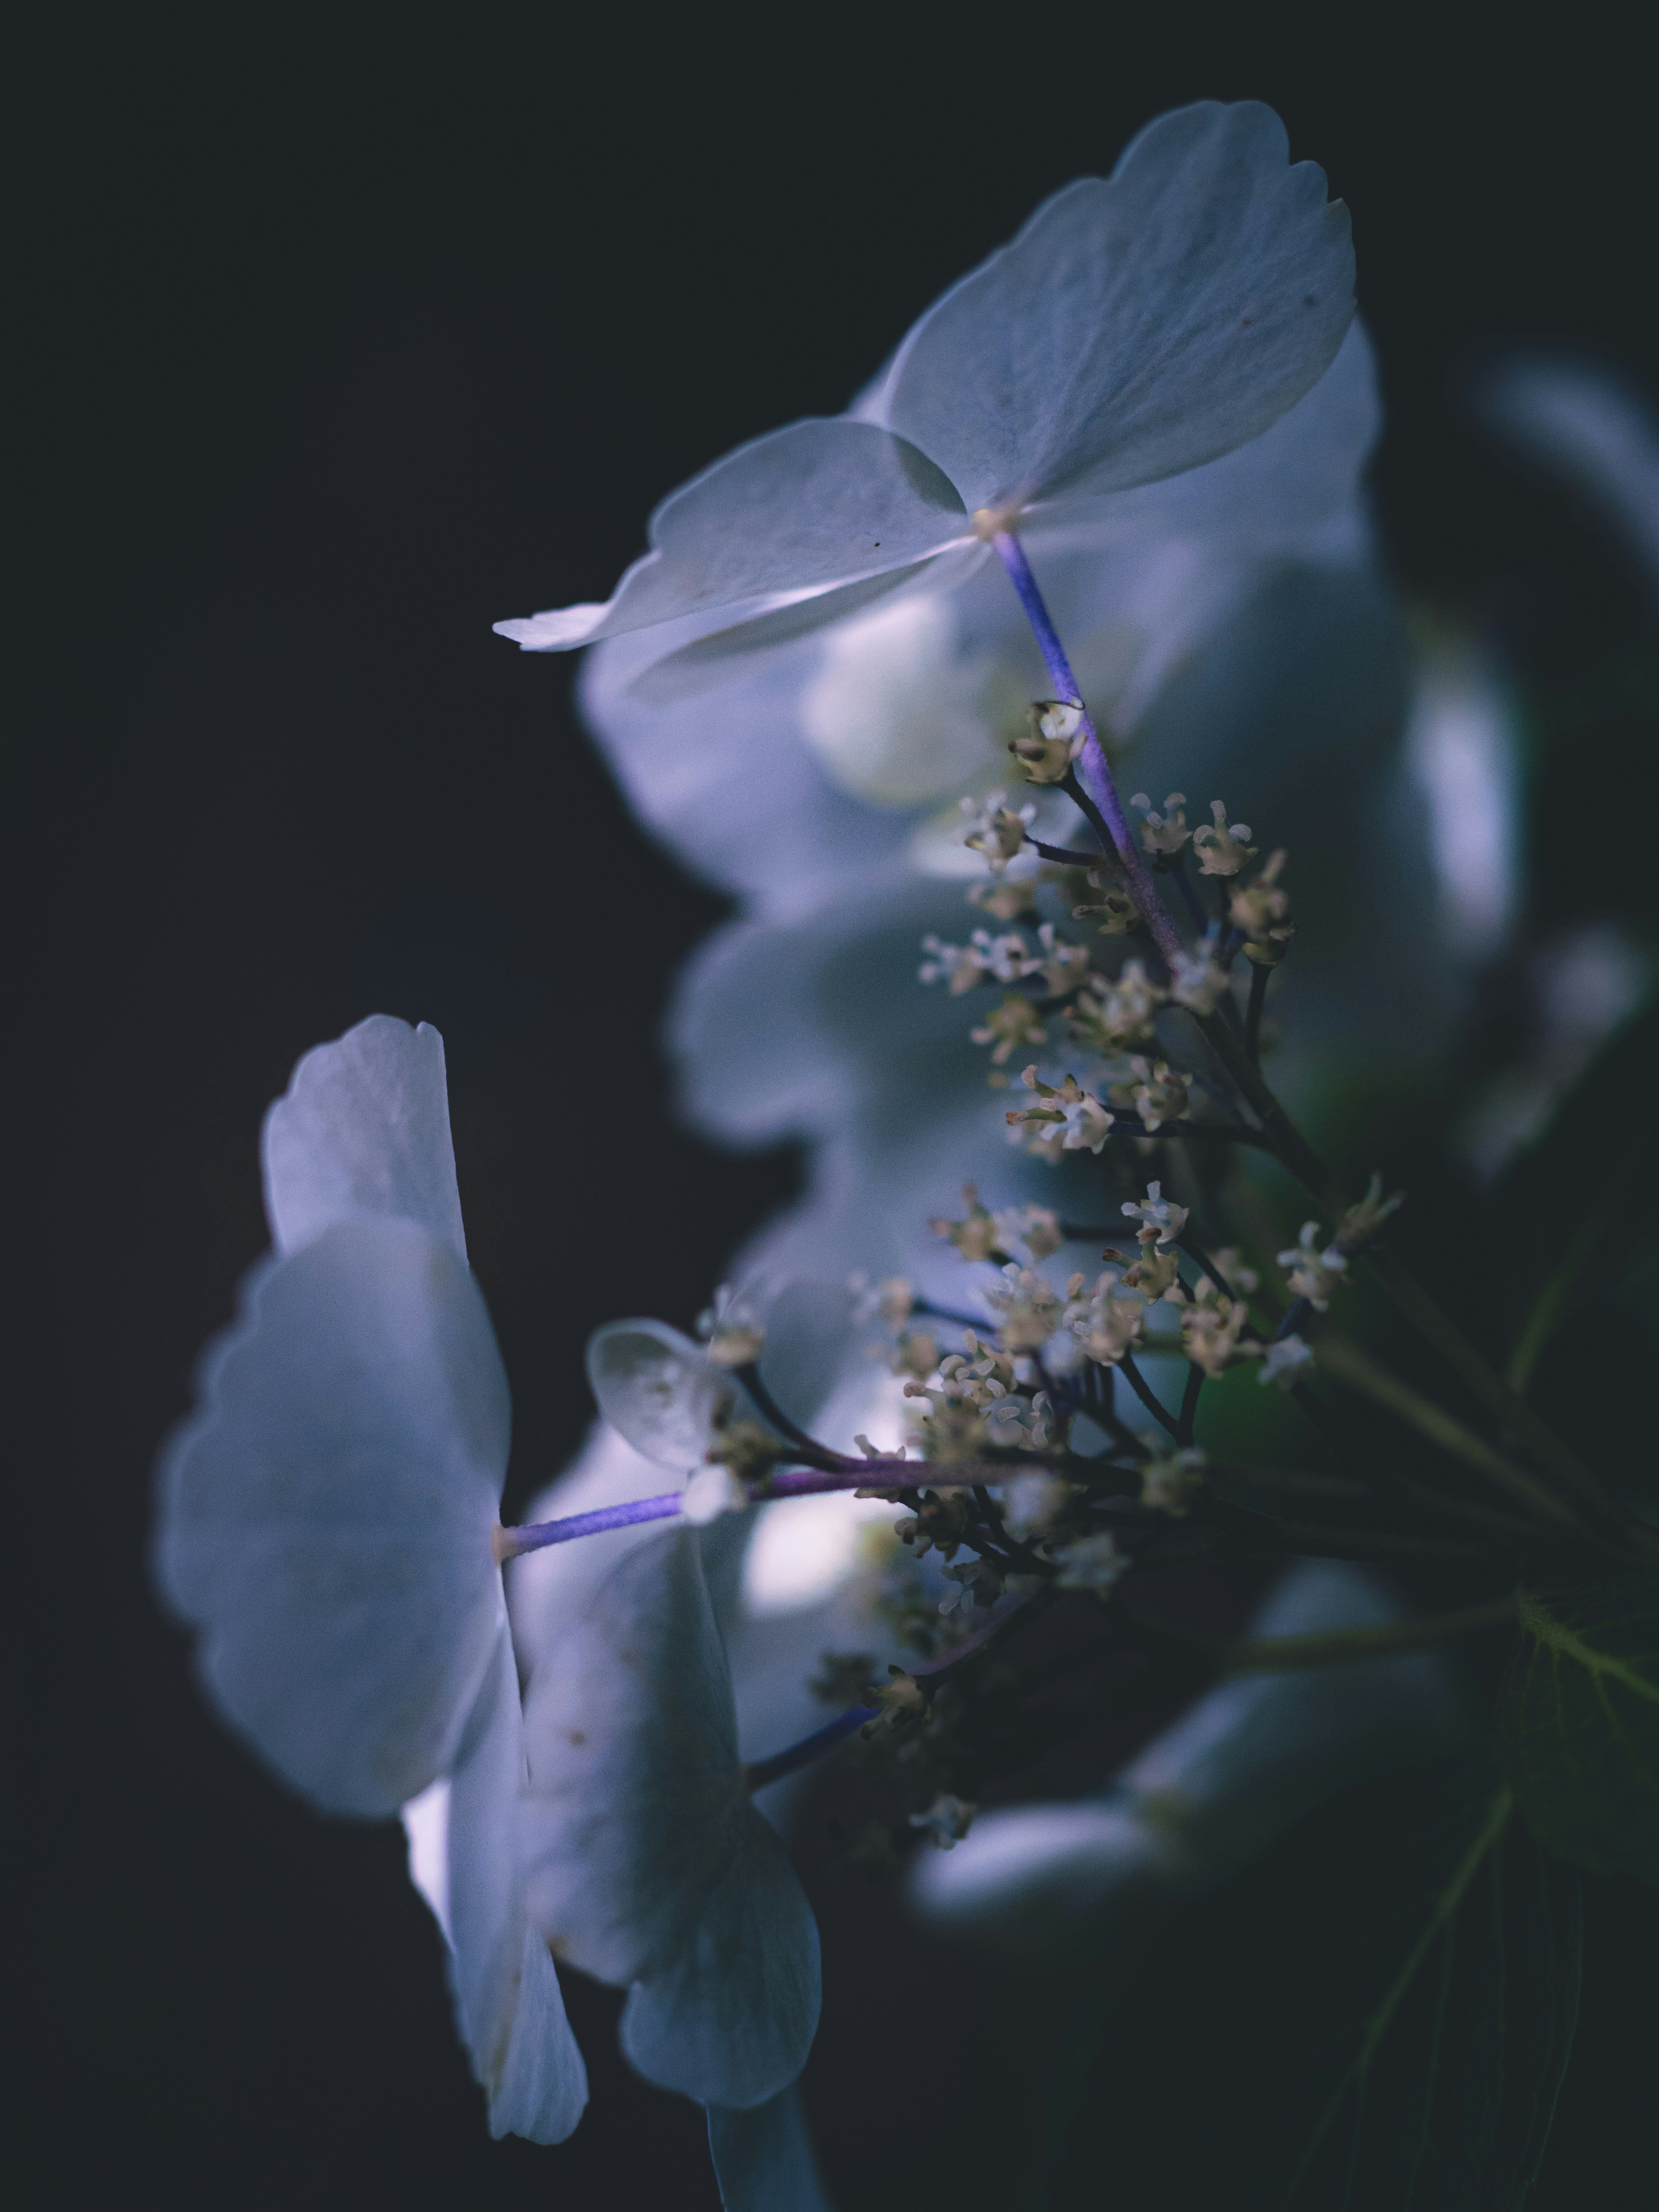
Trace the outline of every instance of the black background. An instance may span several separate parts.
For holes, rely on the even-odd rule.
[[[447,1033],[468,1234],[515,1391],[514,1496],[556,1470],[585,1422],[580,1346],[596,1322],[642,1305],[686,1319],[717,1275],[721,1251],[793,1186],[791,1159],[720,1160],[672,1129],[652,1036],[672,964],[721,909],[646,850],[574,726],[566,662],[516,653],[489,621],[609,592],[659,495],[741,437],[846,402],[921,308],[1063,180],[1106,167],[1140,121],[1197,95],[1268,99],[1353,210],[1364,307],[1380,348],[1391,424],[1375,481],[1389,548],[1409,586],[1497,623],[1521,656],[1568,677],[1632,619],[1632,586],[1595,522],[1490,450],[1460,410],[1461,379],[1495,342],[1547,339],[1593,348],[1656,385],[1650,109],[1634,9],[1066,10],[1033,3],[1008,10],[77,9],[13,46],[11,110],[22,134],[11,354],[29,380],[13,416],[43,494],[26,537],[20,645],[44,649],[15,757],[11,1084],[39,1113],[13,1158],[20,1204],[46,1231],[19,1285],[44,1338],[12,1391],[44,1412],[13,1477],[46,1529],[15,1546],[18,1606],[33,1623],[10,1677],[19,1758],[50,1709],[25,1827],[46,1847],[18,1911],[46,1963],[45,2009],[24,2011],[50,2142],[31,2203],[710,2204],[697,2112],[629,2081],[611,2054],[612,1998],[576,1984],[571,2001],[597,2092],[577,2136],[558,2151],[490,2143],[449,2023],[434,1930],[402,1877],[399,1834],[319,1821],[255,1771],[194,1699],[182,1639],[156,1615],[141,1564],[150,1459],[240,1272],[264,1244],[254,1151],[259,1115],[301,1050],[381,1007]],[[1653,1963],[1607,1908],[1592,1922],[1589,1986],[1603,2021],[1571,2080],[1544,2197],[1550,2206],[1638,2203],[1619,2107],[1640,2087],[1617,2024]],[[888,2093],[903,2038],[817,2097],[820,2121]],[[1583,763],[1583,795],[1618,790],[1619,763]]]

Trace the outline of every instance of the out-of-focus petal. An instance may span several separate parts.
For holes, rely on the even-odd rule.
[[[240,1320],[208,1350],[199,1384],[199,1407],[163,1448],[156,1556],[157,1577],[174,1608],[201,1630],[198,1663],[215,1702],[278,1772],[330,1810],[390,1815],[448,1768],[490,1661],[504,1607],[490,1544],[509,1440],[507,1388],[483,1299],[460,1258],[411,1222],[388,1220],[334,1225],[289,1258],[260,1266],[246,1281]]]
[[[1559,472],[1596,504],[1628,538],[1655,594],[1659,596],[1659,427],[1651,399],[1620,374],[1591,360],[1521,355],[1498,364],[1477,391],[1476,405],[1486,420],[1531,461]]]
[[[400,1217],[416,1224],[466,1258],[447,1105],[443,1039],[428,1024],[414,1028],[391,1016],[374,1014],[336,1041],[308,1051],[296,1065],[287,1092],[268,1109],[261,1137],[267,1213],[277,1249],[291,1253],[337,1222]]]
[[[637,1547],[605,1579],[584,1614],[534,1666],[525,1712],[530,1780],[520,1827],[530,1915],[557,1954],[630,1992],[620,2029],[624,2050],[647,2078],[708,2102],[746,2108],[770,2099],[799,2072],[816,2027],[819,2000],[818,1945],[814,1919],[779,1840],[740,1786],[730,1679],[702,1566],[697,1532],[684,1529]]]
[[[647,1318],[610,1322],[593,1333],[586,1349],[586,1370],[594,1397],[605,1420],[639,1452],[658,1465],[684,1474],[702,1462],[710,1443],[716,1411],[734,1395],[729,1373],[709,1361],[702,1346],[667,1324]]]
[[[832,2212],[813,2150],[798,2087],[793,2084],[761,2106],[744,2111],[710,2105],[708,2112],[710,2149],[725,2212]]]
[[[928,1918],[1030,1945],[1114,1936],[1158,1903],[1217,1888],[1339,1790],[1421,1759],[1450,1756],[1466,1742],[1472,1719],[1466,1699],[1437,1656],[1417,1655],[1284,1674],[1241,1677],[1210,1693],[1138,1757],[1108,1791],[1073,1803],[1029,1806],[985,1814],[951,1854],[921,1853],[913,1869],[912,1895]],[[1364,1571],[1332,1562],[1307,1562],[1288,1573],[1257,1618],[1253,1634],[1290,1635],[1364,1626],[1396,1618],[1398,1607]]]
[[[600,638],[775,595],[817,593],[891,572],[941,551],[969,536],[964,510],[951,485],[926,455],[876,425],[833,418],[803,421],[738,447],[668,496],[650,518],[650,551],[628,570],[609,604],[557,611],[494,626],[527,650],[565,650]]]
[[[1111,491],[1191,469],[1260,434],[1314,385],[1335,356],[1353,313],[1353,263],[1346,209],[1328,202],[1324,173],[1310,162],[1289,166],[1286,137],[1276,114],[1261,104],[1204,102],[1159,117],[1132,141],[1109,180],[1079,179],[1048,201],[1012,243],[949,291],[907,337],[885,386],[884,420],[945,471],[969,509],[1038,500],[1066,490]]]
[[[567,2019],[551,1955],[526,1918],[516,1859],[514,1820],[526,1776],[519,1685],[509,1636],[503,1623],[492,1665],[464,1741],[448,1794],[447,1916],[458,2014],[477,2075],[489,2099],[491,2134],[514,2133],[536,2142],[559,2142],[573,2132],[587,2100],[586,2070]]]

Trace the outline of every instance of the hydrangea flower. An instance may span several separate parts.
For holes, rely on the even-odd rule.
[[[1158,118],[1133,139],[1108,180],[1079,179],[1040,208],[1015,240],[949,290],[912,328],[878,386],[854,414],[797,423],[738,448],[666,499],[650,520],[651,550],[628,571],[611,599],[496,625],[528,650],[562,650],[629,631],[658,630],[660,655],[686,647],[669,626],[716,617],[719,630],[690,644],[692,661],[805,633],[941,568],[960,578],[983,559],[991,530],[1022,520],[1059,527],[1087,502],[1190,471],[1261,435],[1317,381],[1337,352],[1353,314],[1352,249],[1346,210],[1326,200],[1324,174],[1311,164],[1289,165],[1284,127],[1266,106],[1202,102]]]
[[[205,1354],[196,1411],[169,1442],[161,1458],[156,1568],[164,1593],[198,1632],[197,1664],[210,1696],[270,1766],[325,1810],[376,1818],[417,1800],[434,1903],[448,1942],[460,2029],[489,2101],[491,2130],[554,2142],[570,2134],[586,2103],[586,2080],[546,1947],[528,1925],[513,1851],[514,1804],[525,1775],[518,1683],[494,1538],[508,1443],[508,1390],[488,1317],[466,1264],[438,1033],[378,1016],[302,1059],[263,1131],[266,1206],[276,1250],[244,1284],[239,1320]]]
[[[503,1591],[498,1508],[509,1442],[507,1385],[483,1301],[466,1267],[438,1034],[378,1015],[304,1058],[264,1126],[267,1206],[278,1251],[248,1279],[240,1321],[207,1354],[198,1410],[165,1449],[156,1557],[165,1594],[198,1632],[198,1662],[210,1696],[270,1765],[324,1808],[368,1817],[404,1812],[414,1873],[447,1936],[461,2031],[489,2100],[492,2131],[558,2142],[574,2129],[586,2102],[586,2074],[564,2014],[550,1945],[635,1990],[623,2027],[630,2055],[652,2080],[724,2107],[764,2105],[794,2078],[817,2022],[817,1947],[811,1912],[773,1833],[747,1802],[737,1764],[729,1672],[703,1578],[702,1533],[688,1526],[617,1556],[599,1538],[584,1573],[515,1640]],[[652,1442],[684,1465],[702,1458],[702,1417],[720,1370],[687,1339],[665,1346],[637,1323],[659,1364],[632,1399]],[[783,1341],[823,1339],[823,1301],[773,1301]],[[678,1393],[650,1389],[669,1358],[680,1361]]]

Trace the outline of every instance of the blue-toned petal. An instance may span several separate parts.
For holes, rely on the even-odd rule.
[[[426,1023],[414,1028],[393,1017],[374,1014],[335,1042],[313,1048],[295,1066],[288,1091],[267,1112],[261,1139],[266,1207],[277,1249],[292,1252],[338,1221],[401,1218],[417,1224],[465,1259],[465,1249],[450,1128],[442,1038]]]
[[[745,2108],[766,2101],[796,2076],[809,2049],[819,2008],[818,1942],[814,1920],[779,1840],[741,1788],[730,1678],[703,1572],[696,1531],[681,1530],[635,1547],[598,1589],[586,1613],[534,1662],[525,1712],[530,1790],[521,1809],[521,1836],[530,1915],[557,1955],[630,1992],[621,2029],[624,2050],[647,2078],[708,2102]]]
[[[1353,264],[1346,209],[1327,202],[1324,173],[1310,162],[1290,166],[1285,131],[1273,111],[1253,101],[1228,106],[1205,101],[1158,118],[1133,140],[1108,181],[1080,179],[1044,204],[1012,243],[948,292],[908,337],[885,386],[884,420],[945,470],[970,509],[1019,504],[1066,490],[1104,492],[1152,481],[1208,461],[1261,433],[1315,384],[1335,356],[1353,313]]]
[[[507,1385],[483,1302],[462,1261],[411,1223],[392,1220],[336,1225],[291,1257],[263,1265],[247,1279],[240,1319],[207,1352],[197,1410],[163,1448],[155,1557],[159,1580],[173,1608],[201,1631],[197,1661],[214,1701],[276,1771],[329,1810],[391,1815],[449,1767],[493,1654],[504,1607],[491,1543],[509,1438]]]
[[[607,1324],[592,1334],[586,1349],[586,1370],[596,1401],[604,1418],[634,1449],[657,1464],[684,1474],[702,1462],[711,1440],[716,1412],[734,1395],[730,1373],[709,1362],[702,1346],[665,1323],[641,1318]]]
[[[526,1917],[514,1850],[515,1808],[526,1779],[519,1685],[510,1640],[503,1625],[491,1668],[463,1745],[447,1799],[447,1922],[459,2027],[489,2101],[490,2130],[544,2143],[563,2141],[577,2125],[588,2096],[585,2068],[567,2019],[551,1955]]]
[[[1626,534],[1645,573],[1651,591],[1659,595],[1659,427],[1652,398],[1603,364],[1568,356],[1518,355],[1498,363],[1477,388],[1476,405],[1487,422],[1531,461],[1560,474],[1589,498]]]
[[[910,566],[969,537],[963,506],[952,486],[924,454],[876,425],[836,418],[803,421],[738,447],[670,495],[650,519],[650,551],[627,572],[611,601],[497,623],[495,629],[528,650],[565,650],[605,637],[728,608],[769,613],[751,603],[820,593]]]
[[[1310,1812],[1342,1790],[1421,1760],[1454,1756],[1466,1743],[1475,1717],[1441,1657],[1425,1653],[1291,1674],[1243,1677],[1209,1693],[1137,1758],[1107,1792],[1072,1804],[1029,1806],[987,1814],[950,1853],[921,1853],[914,1866],[913,1893],[923,1913],[939,1922],[1036,1946],[1089,1933],[1123,1933],[1161,1901],[1205,1893],[1236,1875]],[[1399,1607],[1365,1571],[1331,1562],[1305,1562],[1288,1573],[1255,1620],[1253,1634],[1291,1635],[1377,1624],[1396,1617]]]
[[[741,2111],[710,2105],[708,2112],[710,2150],[725,2212],[832,2212],[814,2153],[798,2087],[793,2085],[759,2106]]]

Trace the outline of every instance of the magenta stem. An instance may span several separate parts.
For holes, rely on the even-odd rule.
[[[1088,713],[1068,659],[1018,536],[1012,531],[999,531],[992,540],[1014,587],[1042,653],[1058,698],[1079,708],[1085,744],[1077,764],[1080,779],[1106,823],[1136,903],[1165,960],[1172,967],[1185,951],[1175,924],[1158,895],[1118,793],[1097,732]]]

